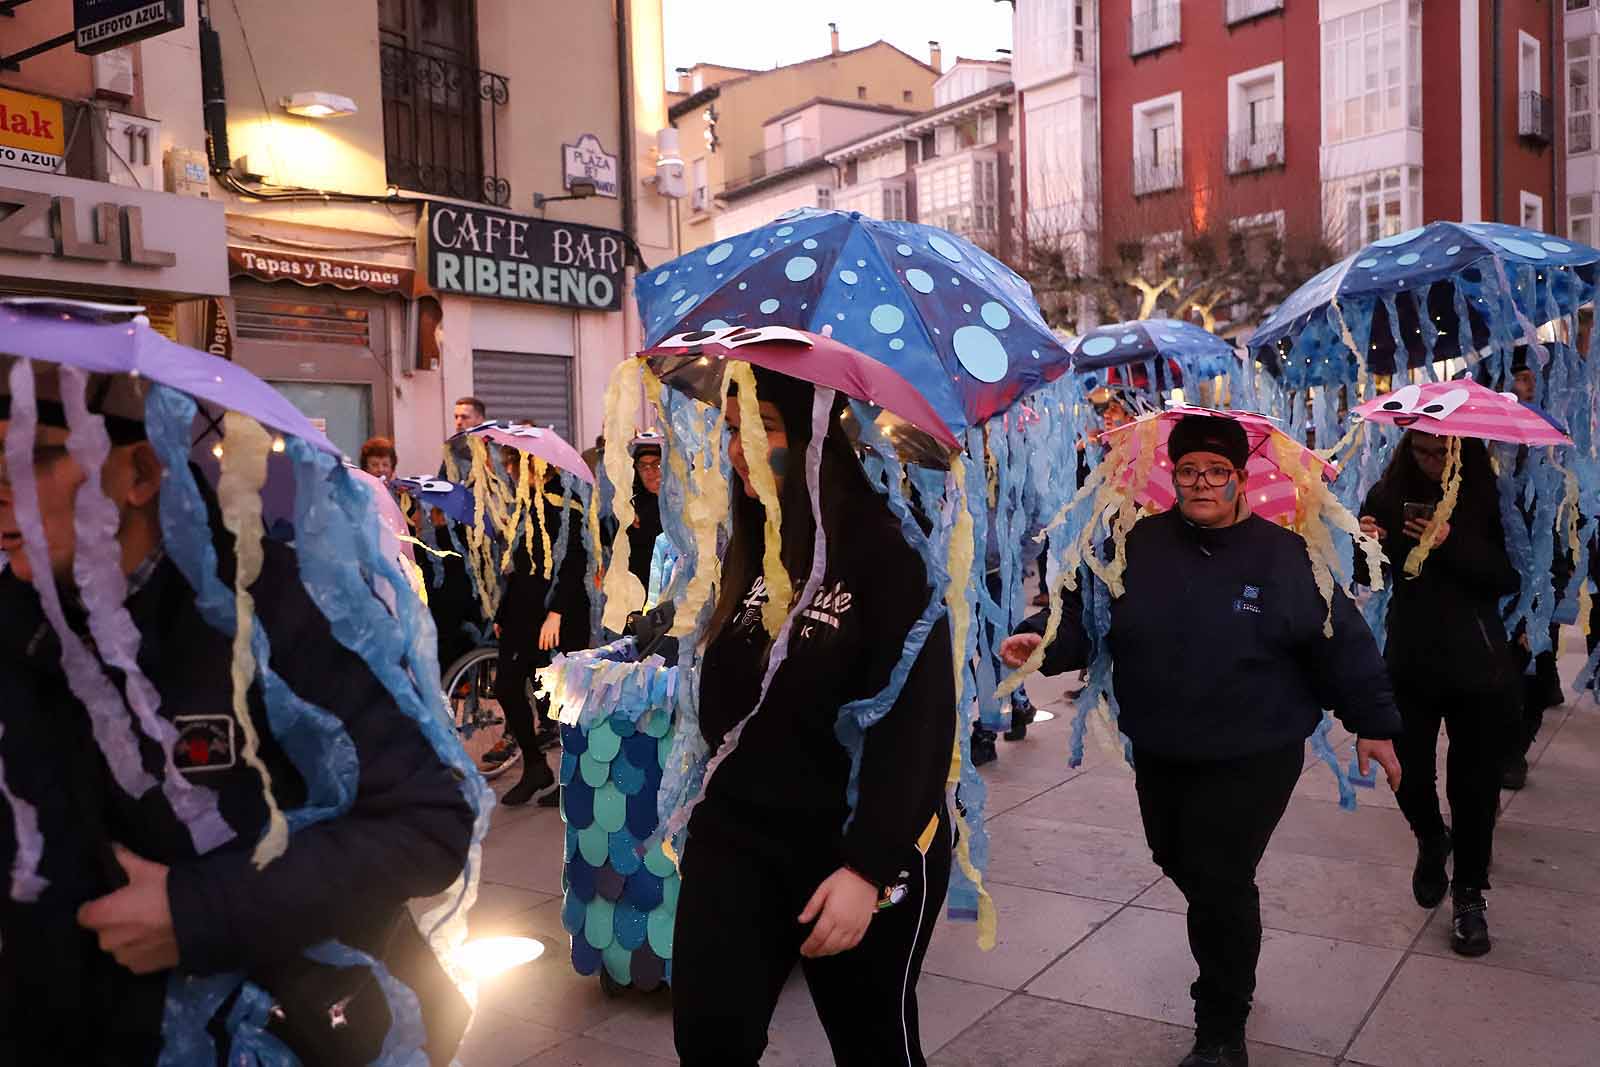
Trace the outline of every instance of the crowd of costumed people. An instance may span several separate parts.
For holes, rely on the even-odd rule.
[[[615,988],[673,987],[675,1039],[684,1062],[755,1062],[784,978],[798,961],[836,1052],[918,1061],[914,987],[938,915],[974,921],[979,946],[995,944],[982,776],[997,731],[1027,731],[1026,674],[1081,671],[1065,758],[1076,766],[1092,734],[1135,766],[1141,815],[1156,860],[1211,924],[1191,924],[1199,1063],[1238,1062],[1260,940],[1259,903],[1243,892],[1287,803],[1307,737],[1347,809],[1382,768],[1419,840],[1417,899],[1443,898],[1443,861],[1454,850],[1457,949],[1477,951],[1498,787],[1539,729],[1562,623],[1586,623],[1600,487],[1592,310],[1600,251],[1509,226],[1441,223],[1378,241],[1305,283],[1239,347],[1190,323],[1156,318],[1108,325],[1066,339],[1048,326],[1025,281],[973,243],[932,227],[804,208],[638,275],[645,349],[618,365],[606,393],[603,447],[585,456],[552,429],[461,409],[437,473],[399,479],[387,441],[355,468],[286,400],[238,367],[164,341],[129,313],[54,302],[7,302],[4,352],[4,677],[20,696],[0,723],[0,846],[11,870],[0,986],[31,1022],[5,1049],[47,1037],[97,1063],[106,1049],[139,1049],[163,1063],[449,1062],[471,1015],[475,983],[458,961],[493,799],[483,776],[522,768],[502,802],[558,805],[565,827],[562,915],[574,968]],[[1485,693],[1515,690],[1522,721],[1508,762]],[[1433,739],[1443,722],[1451,731],[1451,831],[1440,816]],[[69,1007],[92,994],[120,1005],[103,1033],[72,1026]],[[1231,646],[1223,657],[1161,656],[1182,631],[1211,633]],[[1431,686],[1442,654],[1475,662],[1485,676]],[[164,926],[139,910],[156,868],[172,904]],[[443,892],[443,903],[414,920],[405,901]],[[1221,724],[1220,707],[1260,709]]]

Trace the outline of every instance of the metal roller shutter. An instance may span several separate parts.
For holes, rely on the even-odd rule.
[[[473,358],[473,393],[485,403],[489,419],[531,420],[534,425],[551,427],[568,442],[573,442],[573,406],[572,361],[570,357],[484,350],[475,350]]]

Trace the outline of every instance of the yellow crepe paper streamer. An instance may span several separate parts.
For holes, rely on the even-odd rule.
[[[497,613],[499,600],[499,573],[493,553],[493,541],[486,529],[486,521],[492,521],[492,491],[489,483],[497,481],[489,472],[487,451],[480,439],[468,437],[468,442],[471,459],[471,467],[466,480],[474,495],[474,520],[467,530],[469,565],[474,569],[485,616],[492,619]]]
[[[1462,480],[1462,447],[1460,438],[1452,436],[1447,438],[1447,452],[1443,477],[1445,488],[1443,497],[1427,525],[1419,542],[1409,553],[1404,565],[1404,572],[1411,577],[1418,575],[1432,547],[1433,539],[1449,519],[1456,504]]]
[[[965,592],[967,583],[957,580],[956,575],[970,575],[975,554],[974,523],[965,498],[965,466],[959,453],[952,460],[947,484],[957,510],[948,556],[948,573],[952,579],[946,583],[945,598],[950,620],[956,693],[961,693],[967,636],[971,623],[971,615]],[[978,945],[984,951],[992,950],[996,942],[997,914],[995,906],[983,883],[981,874],[971,860],[969,842],[973,835],[969,817],[962,813],[961,818],[968,831],[958,835],[955,858],[961,870],[978,892]],[[960,742],[963,725],[961,710],[956,708],[957,729],[947,779],[947,788],[954,788],[960,781],[962,765]]]
[[[642,361],[628,358],[617,365],[609,379],[604,403],[606,412],[604,465],[606,474],[614,489],[612,508],[618,524],[609,565],[603,579],[604,604],[602,622],[604,628],[615,633],[623,632],[629,614],[639,608],[645,600],[645,589],[629,569],[630,545],[627,535],[636,515],[632,499],[632,468],[629,446],[634,428],[638,423],[642,386]]]
[[[1562,471],[1565,487],[1565,491],[1558,522],[1565,526],[1570,557],[1575,561],[1580,557],[1582,541],[1580,533],[1581,514],[1579,510],[1579,489],[1576,477],[1570,468],[1560,463],[1556,449],[1551,449],[1551,460]],[[1592,600],[1587,581],[1580,581],[1578,585],[1579,592],[1578,613],[1579,624],[1585,636],[1590,634],[1590,613]]]
[[[740,415],[740,438],[752,481],[765,513],[763,571],[768,597],[762,608],[763,625],[768,634],[775,637],[788,613],[795,593],[790,577],[782,561],[781,510],[775,476],[770,464],[770,448],[761,414],[754,375],[748,363],[729,359],[725,376],[737,384]]]
[[[1356,397],[1350,401],[1349,406],[1353,408],[1364,398],[1368,376],[1367,353],[1356,344],[1351,331],[1342,312],[1338,299],[1334,297],[1330,302],[1339,326],[1341,338],[1356,358],[1357,368]]]
[[[1106,585],[1113,596],[1120,596],[1124,589],[1121,577],[1126,565],[1125,539],[1128,530],[1142,516],[1135,502],[1135,486],[1143,485],[1153,462],[1158,433],[1157,420],[1151,419],[1136,430],[1112,436],[1110,449],[1075,494],[1036,537],[1042,541],[1062,525],[1067,515],[1087,501],[1091,501],[1092,521],[1086,522],[1074,541],[1067,545],[1059,573],[1066,589],[1077,589],[1079,567],[1086,564]],[[1022,665],[1005,678],[997,688],[997,698],[1004,699],[1042,665],[1047,650],[1058,634],[1063,610],[1062,585],[1052,585],[1046,590],[1048,601],[1046,627],[1040,643]],[[1101,517],[1112,511],[1107,521],[1113,545],[1113,559],[1109,564],[1101,563],[1094,543],[1101,534]],[[1134,459],[1136,447],[1141,454],[1137,463]]]
[[[1327,608],[1323,629],[1324,637],[1332,637],[1332,619],[1333,591],[1337,585],[1350,593],[1348,586],[1337,581],[1338,559],[1336,548],[1324,522],[1349,535],[1363,554],[1371,587],[1375,591],[1381,590],[1384,556],[1377,541],[1362,534],[1358,519],[1334,497],[1323,481],[1320,470],[1304,464],[1300,446],[1286,435],[1276,430],[1270,436],[1279,469],[1291,478],[1296,488],[1297,503],[1294,527],[1305,543],[1315,582]]]
[[[225,449],[222,454],[218,493],[224,524],[236,541],[235,606],[236,629],[233,642],[231,669],[233,714],[241,730],[241,758],[261,777],[268,818],[267,828],[253,853],[252,860],[258,870],[280,857],[288,847],[289,831],[287,822],[272,791],[272,775],[259,756],[259,736],[247,701],[257,668],[251,642],[254,619],[254,601],[250,588],[259,578],[264,556],[261,491],[266,479],[272,437],[254,419],[229,411],[224,417]]]
[[[695,571],[685,591],[682,607],[676,611],[671,636],[682,638],[693,633],[706,603],[721,584],[721,561],[717,551],[717,532],[727,517],[730,504],[729,486],[721,474],[721,436],[720,430],[707,435],[704,447],[696,461],[685,507],[685,519],[694,536],[696,555]],[[724,375],[719,411],[725,410],[729,379]]]
[[[531,555],[534,532],[530,509],[531,480],[530,465],[524,456],[517,464],[517,478],[504,532],[505,547],[500,562],[500,571],[507,571],[512,565],[516,540],[519,526],[524,528]]]
[[[547,474],[548,464],[543,458],[535,458],[533,464],[533,478],[539,487],[536,492],[541,499],[536,506],[530,499],[528,506],[535,512],[543,557],[543,576],[546,581],[551,579],[553,572],[553,549],[549,530],[546,509],[543,505],[545,494],[543,488]],[[529,465],[524,461],[520,466],[525,471]]]

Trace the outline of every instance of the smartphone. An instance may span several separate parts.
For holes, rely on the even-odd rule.
[[[1428,521],[1433,517],[1436,505],[1432,503],[1414,502],[1408,501],[1403,504],[1403,521],[1408,523],[1414,520]]]

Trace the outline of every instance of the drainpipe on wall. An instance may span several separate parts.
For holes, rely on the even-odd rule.
[[[624,192],[621,205],[623,231],[633,241],[637,241],[636,194],[633,178],[637,140],[633,119],[633,82],[631,66],[631,43],[629,35],[628,7],[630,0],[617,0],[617,50],[621,150],[619,154],[619,184]]]
[[[1492,0],[1491,49],[1491,105],[1489,109],[1491,125],[1491,179],[1492,197],[1490,221],[1500,221],[1502,217],[1502,169],[1504,125],[1501,112],[1502,70],[1502,0]]]
[[[1546,222],[1548,232],[1558,235],[1565,235],[1565,199],[1562,192],[1561,163],[1564,153],[1564,141],[1565,120],[1552,122],[1551,158],[1550,162],[1552,202],[1550,214]],[[1558,81],[1557,49],[1562,46],[1562,36],[1558,36],[1558,24],[1557,5],[1552,2],[1549,6],[1549,46],[1547,50],[1547,64],[1552,110],[1557,117],[1565,115],[1565,102],[1564,84]]]

